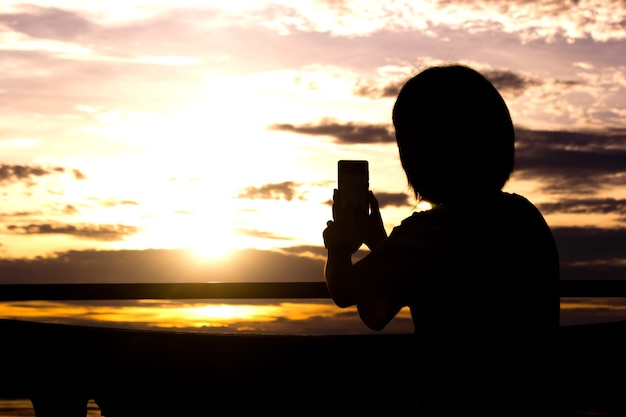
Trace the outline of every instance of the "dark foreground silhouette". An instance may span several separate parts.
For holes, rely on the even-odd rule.
[[[150,331],[139,331],[0,320],[0,355],[1,359],[0,398],[31,398],[38,416],[85,417],[88,399],[95,399],[105,417],[169,416],[252,413],[268,412],[274,415],[297,415],[304,412],[343,413],[383,413],[387,415],[414,415],[415,394],[408,384],[402,382],[410,375],[416,340],[413,335],[304,336],[244,335],[215,335]],[[554,398],[558,399],[560,416],[582,416],[585,411],[604,410],[606,416],[626,416],[625,340],[626,321],[596,325],[564,326],[559,329],[558,358],[559,379],[553,390]],[[339,380],[333,371],[339,366],[353,374],[354,378]],[[345,395],[353,391],[356,386],[359,390],[358,402]],[[361,365],[365,359],[371,365],[366,369]],[[536,415],[547,415],[538,409]]]
[[[383,330],[404,306],[410,308],[418,342],[413,357],[415,369],[405,377],[386,382],[392,384],[409,383],[413,385],[420,417],[474,415],[497,417],[527,417],[543,406],[546,415],[555,415],[553,388],[557,384],[556,340],[559,323],[559,258],[552,232],[539,210],[526,197],[502,191],[514,169],[515,137],[513,124],[506,103],[493,85],[477,71],[462,65],[445,65],[427,68],[410,78],[402,87],[394,104],[392,118],[401,165],[415,197],[431,204],[431,209],[414,213],[396,225],[388,237],[374,192],[369,193],[370,212],[364,213],[344,205],[342,189],[333,194],[333,220],[328,221],[323,236],[327,251],[325,278],[332,300],[341,308],[356,306],[363,324],[374,330]],[[367,255],[353,264],[352,256],[364,244],[371,250]],[[335,370],[339,379],[348,380],[354,377],[339,366]]]

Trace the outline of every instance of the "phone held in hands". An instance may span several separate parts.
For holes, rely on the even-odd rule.
[[[357,212],[367,215],[369,212],[368,195],[369,187],[369,169],[367,160],[338,160],[338,191],[341,203],[341,207],[345,209],[350,203]]]

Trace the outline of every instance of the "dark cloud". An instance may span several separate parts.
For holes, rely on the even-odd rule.
[[[626,199],[602,198],[574,199],[566,198],[555,202],[539,203],[535,205],[545,214],[562,213],[585,214],[615,214],[626,218]]]
[[[411,205],[412,198],[409,194],[403,193],[393,193],[383,192],[377,191],[375,195],[379,203],[380,208],[391,206],[399,207]]]
[[[395,143],[395,137],[392,132],[390,125],[347,122],[343,123],[330,119],[325,119],[317,123],[303,124],[299,125],[287,124],[274,124],[269,126],[268,129],[295,133],[313,136],[330,136],[336,144],[363,144],[386,143]]]
[[[400,207],[414,205],[411,201],[412,197],[408,194],[404,193],[391,193],[382,191],[378,191],[374,190],[374,193],[381,209],[389,206]],[[325,201],[325,204],[331,206],[333,202],[332,199]]]
[[[192,252],[184,250],[132,250],[110,251],[72,251],[60,253],[53,257],[41,257],[34,259],[0,259],[0,284],[15,283],[126,283],[193,282],[300,282],[323,281],[323,260],[269,251],[247,249],[236,251],[225,257],[214,260],[199,260]]]
[[[626,131],[621,129],[594,132],[554,131],[536,131],[524,129],[516,129],[517,140],[515,174],[522,178],[544,179],[546,183],[545,192],[559,192],[566,191],[581,194],[593,194],[608,186],[619,186],[626,185]]]
[[[17,225],[9,225],[5,227],[11,233],[28,235],[47,234],[59,234],[70,235],[79,238],[100,241],[114,241],[121,240],[128,236],[136,234],[139,230],[139,227],[117,224],[118,225],[95,224],[90,224],[72,225],[56,223],[52,224],[41,223],[39,224]]]
[[[626,129],[608,129],[600,131],[545,131],[516,128],[516,158],[514,175],[522,179],[538,179],[544,181],[543,191],[551,193],[572,192],[579,194],[594,194],[609,186],[626,186]],[[318,122],[299,125],[287,124],[273,124],[270,129],[286,131],[315,136],[330,136],[337,144],[348,144],[395,143],[392,125],[371,124],[350,122],[342,123],[329,119]],[[507,82],[514,87],[529,84],[522,81],[510,81],[515,77],[502,76],[502,83]]]
[[[254,199],[277,200],[283,199],[287,201],[291,201],[295,198],[304,199],[303,195],[298,195],[297,190],[299,184],[292,181],[287,181],[280,183],[275,183],[265,184],[259,187],[251,186],[242,191],[238,196],[240,198]]]
[[[552,229],[558,249],[561,266],[561,279],[626,279],[626,228],[604,229],[606,228],[588,227],[553,227]]]
[[[322,246],[307,245],[283,248],[278,251],[268,251],[252,249],[238,250],[225,257],[200,261],[191,251],[181,250],[72,251],[59,253],[52,257],[39,257],[35,259],[0,259],[0,284],[13,283],[132,282],[196,282],[216,281],[221,282],[283,282],[322,281],[325,250]],[[616,229],[606,229],[590,227],[552,227],[559,252],[562,279],[626,279],[626,228]],[[356,256],[361,259],[368,251],[360,250]]]
[[[301,246],[296,246],[281,248],[281,251],[288,254],[292,254],[300,256],[312,256],[312,257],[325,259],[326,255],[326,250],[323,246],[305,245],[299,245]]]
[[[352,92],[357,96],[366,97],[374,99],[387,98],[396,98],[405,80],[398,81],[394,80],[382,85],[375,82],[367,81],[359,82]]]
[[[483,74],[503,95],[515,97],[523,93],[526,89],[544,84],[542,80],[518,74],[512,71],[506,70],[488,70],[483,72]]]
[[[25,165],[20,165],[0,164],[0,185],[5,184],[20,182],[30,185],[34,185],[34,179],[41,177],[62,174],[69,171],[75,180],[80,180],[87,178],[83,173],[76,169],[68,170],[62,167],[49,167]]]
[[[48,8],[31,5],[20,5],[21,12],[0,14],[0,22],[14,30],[32,37],[57,40],[70,40],[75,39],[93,29],[94,25],[80,15],[69,11],[56,8]]]
[[[2,164],[0,167],[0,182],[15,182],[22,181],[31,182],[32,178],[55,174],[56,170],[54,171],[40,167],[17,165],[12,165]]]
[[[504,96],[510,98],[514,98],[524,93],[526,90],[546,84],[548,81],[535,77],[518,73],[510,70],[491,69],[493,70],[485,70],[481,72],[496,88]],[[371,80],[359,81],[353,91],[356,96],[367,97],[373,99],[388,98],[395,99],[404,83],[405,79],[394,79],[382,84]],[[573,87],[582,83],[578,81],[566,80],[552,80],[551,82],[560,87],[560,89]]]

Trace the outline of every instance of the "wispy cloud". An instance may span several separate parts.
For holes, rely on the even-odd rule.
[[[543,131],[534,131],[523,129],[517,129],[516,174],[522,178],[540,178],[545,180],[544,192],[562,192],[567,191],[576,193],[593,194],[609,186],[619,186],[626,185],[626,132],[621,130],[593,132]]]
[[[543,80],[533,77],[525,75],[522,75],[513,71],[507,70],[487,70],[482,73],[504,96],[516,97],[523,93],[527,89],[543,84]]]
[[[56,223],[45,223],[35,224],[20,225],[12,224],[5,227],[11,233],[26,235],[59,234],[68,235],[83,239],[87,239],[99,241],[114,241],[121,240],[128,236],[135,234],[139,232],[139,228],[135,226],[124,225],[118,224],[114,225],[106,224],[83,224],[75,225]]]
[[[604,198],[581,198],[577,199],[571,198],[561,198],[556,202],[538,203],[537,206],[544,214],[561,213],[586,214],[616,214],[620,216],[626,221],[626,199]]]
[[[624,266],[624,255],[626,251],[626,228],[610,228],[582,227],[571,226],[573,227],[556,227],[552,228],[559,252],[561,268],[561,279],[626,279],[626,272]]]
[[[59,40],[76,40],[78,37],[87,33],[94,29],[94,25],[89,20],[77,13],[59,8],[53,8],[41,7],[33,5],[20,4],[13,13],[0,13],[0,23],[18,32],[32,37]]]
[[[137,206],[140,204],[133,200],[121,200],[113,197],[103,198],[95,197],[91,197],[87,199],[95,202],[101,207],[108,208],[112,207],[123,206]]]
[[[52,176],[62,174],[69,172],[72,177],[77,180],[82,180],[87,178],[80,170],[74,169],[68,169],[61,167],[48,167],[32,165],[22,165],[0,164],[0,186],[12,183],[20,182],[28,185],[32,185],[35,183],[35,179],[47,176]]]
[[[395,143],[395,137],[392,133],[391,126],[379,124],[375,125],[364,123],[348,122],[344,123],[328,118],[316,123],[312,123],[296,125],[292,124],[275,124],[268,126],[268,129],[290,132],[314,136],[327,136],[333,139],[335,143],[357,144],[360,143]]]
[[[238,194],[238,198],[270,200],[282,200],[291,201],[295,198],[300,199],[304,199],[304,196],[300,193],[298,191],[299,184],[292,181],[287,181],[280,183],[272,183],[259,186],[252,186],[248,187]]]
[[[277,234],[273,232],[247,228],[238,228],[233,231],[239,235],[265,239],[280,240],[286,241],[290,240],[294,240],[294,238]]]
[[[376,198],[378,201],[380,209],[387,207],[407,207],[414,206],[415,204],[412,196],[406,193],[396,193],[383,191],[373,190]],[[332,205],[333,203],[332,199],[325,201],[325,205]]]

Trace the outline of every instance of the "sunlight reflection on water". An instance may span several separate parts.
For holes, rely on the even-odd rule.
[[[201,300],[133,300],[129,301],[88,301],[84,302],[40,301],[25,301],[0,303],[0,318],[4,318],[51,323],[171,331],[186,331],[204,333],[217,333],[310,334],[348,334],[371,333],[361,321],[355,308],[339,309],[328,300],[301,300],[297,302],[282,300],[266,300],[262,303],[248,300],[221,302],[217,300],[211,303]],[[413,333],[413,325],[408,308],[402,310],[383,333]]]

